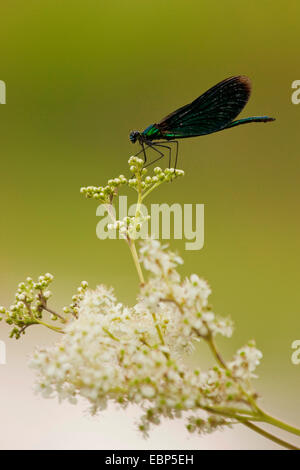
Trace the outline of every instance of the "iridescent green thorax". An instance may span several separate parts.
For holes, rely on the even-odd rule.
[[[141,134],[148,140],[153,140],[160,139],[163,137],[160,131],[155,124],[152,124],[146,128]]]

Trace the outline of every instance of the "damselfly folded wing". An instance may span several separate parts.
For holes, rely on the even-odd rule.
[[[204,135],[222,130],[238,116],[248,101],[251,91],[251,84],[249,79],[244,76],[236,76],[224,80],[211,88],[191,103],[180,108],[167,116],[154,126],[159,129],[162,136],[168,139],[184,138]]]

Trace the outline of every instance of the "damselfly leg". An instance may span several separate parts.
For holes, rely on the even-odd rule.
[[[178,154],[178,141],[172,140],[168,141],[164,141],[158,142],[147,141],[145,146],[143,142],[141,142],[141,146],[142,146],[141,150],[134,155],[137,156],[143,153],[144,159],[144,163],[147,163],[146,149],[150,148],[154,150],[156,152],[160,154],[160,156],[152,161],[146,165],[144,166],[146,167],[150,166],[165,156],[165,154],[160,150],[157,147],[163,148],[168,150],[169,152],[169,167],[171,167],[172,157],[172,150],[170,146],[168,146],[172,143],[176,145],[175,162],[174,168],[175,170],[177,166]],[[164,145],[164,144],[168,144],[168,145]]]

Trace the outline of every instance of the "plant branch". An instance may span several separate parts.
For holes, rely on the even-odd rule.
[[[288,443],[288,442],[281,439],[266,431],[250,422],[246,421],[247,422],[242,422],[242,424],[252,430],[266,438],[274,442],[279,445],[284,447],[290,450],[300,450],[300,448],[297,447],[292,444]]]
[[[261,410],[260,411],[261,415],[265,422],[266,422],[274,426],[284,430],[295,435],[300,436],[300,429],[299,429],[284,422],[276,418],[275,418]]]
[[[145,282],[143,274],[139,260],[134,240],[130,238],[128,238],[128,242],[129,246],[133,259],[137,271],[141,286],[142,286],[146,283]]]
[[[66,333],[59,327],[56,327],[52,325],[46,323],[40,320],[36,319],[36,323],[40,324],[56,332],[62,333],[62,334]]]
[[[56,317],[57,317],[64,323],[68,322],[67,321],[66,319],[56,312],[54,311],[44,304],[42,306],[44,310],[45,310],[49,313]]]

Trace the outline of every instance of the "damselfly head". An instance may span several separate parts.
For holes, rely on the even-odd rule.
[[[129,137],[131,142],[134,143],[137,141],[139,136],[140,136],[140,132],[138,131],[131,131]]]

